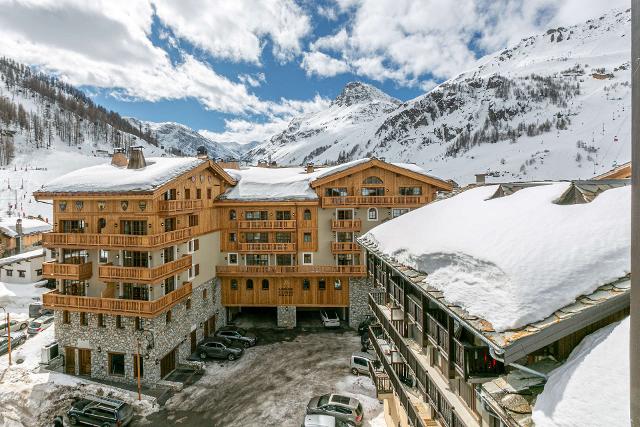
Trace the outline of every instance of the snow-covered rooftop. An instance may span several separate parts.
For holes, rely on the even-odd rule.
[[[496,186],[480,187],[466,191],[454,197],[431,204],[376,227],[362,238],[384,254],[404,265],[427,274],[426,283],[443,292],[444,300],[461,307],[470,314],[486,320],[498,331],[521,327],[529,323],[542,320],[557,310],[574,302],[577,297],[593,292],[598,287],[627,275],[630,270],[630,187],[607,190],[587,204],[561,205],[552,203],[570,186],[569,181],[525,188],[509,196],[487,200],[497,190]]]
[[[22,218],[22,222],[23,234],[27,235],[31,234],[47,232],[52,230],[51,224],[41,220],[29,218]],[[0,232],[5,235],[12,238],[17,236],[16,227],[16,222],[20,217],[0,217]]]
[[[532,414],[532,418],[536,426],[543,427],[574,426],[629,426],[630,388],[629,342],[630,330],[630,321],[628,317],[621,322],[607,326],[586,337],[573,351],[565,363],[551,373],[542,393],[538,396]]]
[[[64,193],[79,193],[92,192],[107,193],[152,191],[184,173],[202,164],[205,160],[191,157],[154,157],[146,159],[147,166],[140,169],[128,169],[124,167],[118,167],[107,163],[80,169],[69,173],[51,181],[42,187],[41,192]]]
[[[0,258],[0,266],[3,266],[13,264],[17,262],[25,261],[42,256],[43,257],[46,255],[45,250],[41,248],[25,252],[8,257]]]

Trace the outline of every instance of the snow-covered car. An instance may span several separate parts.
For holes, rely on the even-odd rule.
[[[27,328],[29,324],[29,319],[16,320],[18,319],[10,319],[10,330],[13,331],[23,330]],[[6,336],[8,333],[8,325],[6,321],[2,321],[0,324],[0,336]]]
[[[253,334],[248,332],[244,329],[233,326],[225,326],[216,331],[215,334],[216,337],[222,337],[226,338],[230,340],[237,345],[247,348],[256,345],[257,341],[257,337]]]
[[[11,345],[12,349],[26,342],[28,336],[23,332],[15,331],[17,332],[11,331]],[[8,335],[0,337],[0,354],[4,354],[8,352]]]
[[[303,422],[302,427],[348,427],[354,424],[349,424],[342,420],[330,415],[313,414],[311,415],[306,415]]]
[[[33,335],[37,334],[51,326],[54,322],[54,316],[46,315],[36,319],[30,322],[27,330],[28,334]]]
[[[340,327],[340,320],[338,314],[334,311],[330,311],[328,312],[324,310],[321,310],[320,313],[321,319],[325,328],[331,328]]]
[[[362,425],[363,421],[363,408],[361,403],[355,398],[337,394],[326,394],[319,396],[313,397],[309,402],[306,409],[306,414],[313,414],[330,415],[347,423],[358,427]]]

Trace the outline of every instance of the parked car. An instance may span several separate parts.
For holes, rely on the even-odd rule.
[[[18,320],[14,319],[10,319],[10,330],[13,331],[23,330],[27,328],[29,324],[29,320],[27,319]],[[8,333],[8,325],[6,321],[0,321],[0,336],[6,336]]]
[[[244,349],[233,347],[232,342],[224,337],[217,337],[217,338],[207,339],[200,343],[197,348],[197,352],[200,358],[203,359],[209,358],[226,359],[232,361],[242,356]]]
[[[111,398],[88,396],[75,401],[67,413],[68,418],[71,425],[85,424],[95,426],[104,427],[125,426],[130,423],[134,415],[131,405],[121,400]]]
[[[34,302],[29,304],[29,317],[32,318],[37,318],[46,315],[53,315],[53,311],[52,310],[43,308],[43,306],[42,302]]]
[[[306,414],[314,414],[331,415],[340,420],[358,427],[362,425],[363,421],[363,408],[361,403],[355,398],[337,394],[326,394],[321,396],[317,396],[311,399],[308,404],[306,410]]]
[[[306,415],[303,422],[302,427],[347,427],[355,425],[353,424],[349,424],[342,420],[329,415],[314,414],[312,415]]]
[[[234,343],[246,348],[256,345],[257,341],[256,335],[249,333],[244,329],[233,326],[226,326],[221,328],[215,332],[215,337],[222,337],[226,338],[230,340]]]
[[[327,328],[340,327],[340,321],[339,317],[335,311],[330,311],[328,312],[324,310],[321,310],[320,313],[321,319],[325,328],[326,327]]]
[[[366,315],[364,320],[359,323],[358,328],[358,334],[362,336],[366,334],[367,334],[369,326],[376,323],[377,321],[376,317],[372,315]]]
[[[22,344],[27,341],[27,336],[24,332],[16,331],[11,331],[11,345],[12,349]],[[3,335],[5,336],[0,337],[0,354],[8,353],[8,335]]]
[[[45,315],[31,321],[29,325],[27,330],[28,334],[33,335],[37,334],[51,326],[54,322],[54,316],[50,315]]]
[[[362,374],[369,375],[369,363],[377,361],[376,357],[368,353],[362,352],[355,352],[351,355],[350,362],[350,369],[352,374],[357,375]]]

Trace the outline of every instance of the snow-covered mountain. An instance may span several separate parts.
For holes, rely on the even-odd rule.
[[[464,183],[473,180],[473,174],[486,172],[502,180],[556,179],[592,176],[630,159],[630,11],[615,11],[572,27],[550,29],[544,33],[525,38],[516,45],[478,60],[475,66],[415,99],[401,103],[367,84],[350,83],[326,110],[295,118],[286,130],[259,145],[249,153],[253,160],[270,157],[280,163],[301,164],[310,161],[321,163],[347,160],[374,155],[391,160],[419,163],[435,174]]]
[[[196,154],[198,147],[203,146],[207,149],[208,155],[212,158],[238,158],[244,153],[239,149],[243,146],[236,147],[233,143],[225,144],[217,142],[207,138],[196,131],[184,125],[173,122],[164,122],[160,123],[148,121],[142,121],[135,118],[126,118],[130,123],[142,131],[148,130],[157,140],[161,148],[175,155],[185,155],[190,156]]]

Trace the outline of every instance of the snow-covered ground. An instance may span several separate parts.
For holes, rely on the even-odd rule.
[[[41,300],[41,295],[50,289],[43,287],[39,287],[35,286],[35,283],[15,284],[0,282],[0,306],[4,307],[6,311],[10,313],[12,317],[21,318],[28,316],[28,308],[30,304]]]

